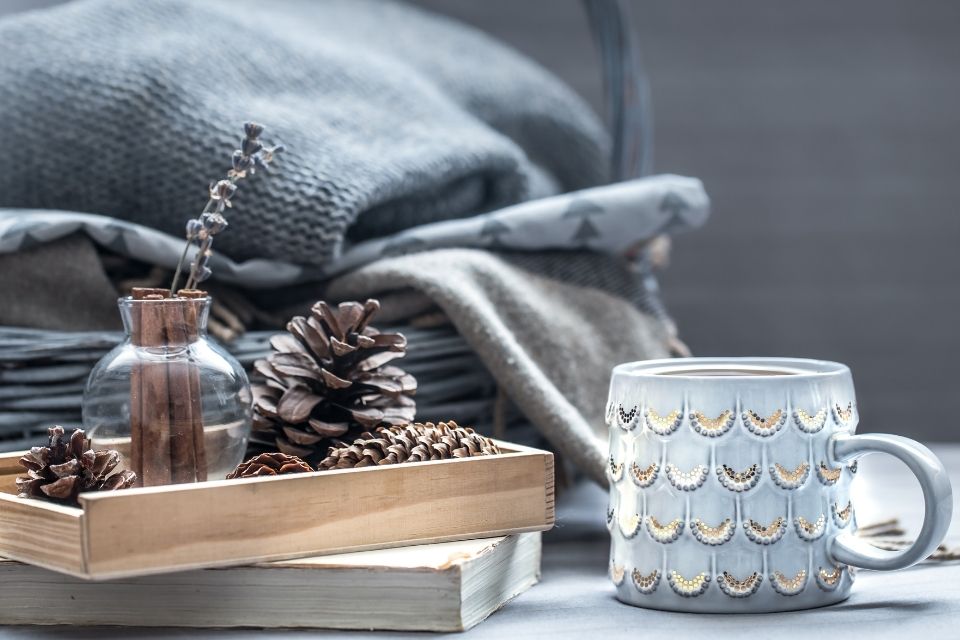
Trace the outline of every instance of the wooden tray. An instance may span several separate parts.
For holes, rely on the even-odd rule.
[[[501,455],[271,477],[142,488],[80,496],[81,508],[66,507],[35,499],[17,498],[14,480],[21,470],[16,462],[21,454],[0,454],[0,555],[78,577],[99,580],[397,546],[490,537],[552,528],[554,520],[554,459],[550,452],[500,442]]]

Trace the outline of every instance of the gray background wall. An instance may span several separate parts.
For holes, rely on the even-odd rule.
[[[714,218],[704,230],[676,240],[673,265],[662,279],[666,297],[688,344],[700,355],[789,355],[828,358],[850,363],[855,374],[864,429],[899,432],[934,440],[960,439],[954,407],[960,381],[953,359],[960,357],[960,252],[960,197],[960,2],[925,0],[733,0],[725,2],[633,0],[632,9],[652,87],[656,127],[655,170],[700,176],[714,200]],[[602,87],[580,4],[572,0],[418,0],[421,4],[479,26],[526,52],[560,75],[599,109]],[[0,0],[0,13],[53,0]]]
[[[634,0],[632,10],[652,88],[655,124],[655,170],[702,177],[714,203],[714,217],[702,231],[676,239],[671,268],[661,278],[666,298],[688,344],[699,355],[787,355],[836,359],[852,365],[864,430],[891,431],[937,440],[960,439],[960,420],[955,418],[954,400],[960,393],[960,284],[960,23],[960,3],[948,1],[870,0],[739,0],[723,2]],[[553,69],[600,109],[601,83],[579,3],[569,0],[421,0],[425,4],[489,30]]]

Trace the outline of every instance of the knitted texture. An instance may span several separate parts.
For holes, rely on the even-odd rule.
[[[236,126],[247,119],[262,122],[288,150],[268,180],[254,178],[236,198],[230,229],[217,248],[232,259],[270,258],[321,266],[339,253],[346,239],[360,241],[431,221],[467,216],[553,191],[582,188],[607,181],[608,141],[600,124],[584,103],[545,70],[486,36],[460,24],[405,5],[369,0],[333,0],[326,2],[215,0],[201,3],[183,0],[81,0],[57,8],[17,15],[0,21],[0,121],[4,121],[4,148],[19,151],[0,154],[0,206],[74,210],[111,215],[181,236],[184,223],[206,200],[207,179],[222,173],[222,158],[234,148]]]

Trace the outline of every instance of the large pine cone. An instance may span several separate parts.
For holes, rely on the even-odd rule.
[[[390,361],[406,354],[406,338],[400,334],[382,334],[368,324],[381,306],[376,300],[368,300],[362,305],[356,302],[341,303],[335,310],[322,301],[313,306],[309,317],[294,317],[287,325],[287,333],[277,335],[270,341],[274,351],[267,359],[255,362],[255,370],[265,379],[265,383],[254,385],[254,426],[256,439],[271,438],[279,451],[304,458],[317,457],[328,445],[325,439],[342,436],[350,431],[358,433],[383,425],[405,424],[413,419],[415,412],[414,394],[417,384],[413,376],[394,366],[384,366]]]
[[[132,487],[136,480],[136,473],[126,470],[111,475],[120,462],[120,454],[114,450],[92,450],[90,440],[85,437],[84,431],[77,429],[67,440],[63,427],[56,426],[48,429],[49,442],[47,447],[33,447],[30,452],[21,457],[19,462],[27,471],[28,476],[17,478],[16,482],[20,497],[41,498],[72,505],[79,505],[77,497],[81,492],[118,490]]]
[[[471,428],[459,427],[454,421],[435,424],[431,423],[407,425],[400,427],[380,427],[373,433],[366,433],[351,444],[342,443],[329,449],[328,456],[319,463],[318,470],[339,469],[468,457],[499,454],[500,450],[493,441],[477,433]]]
[[[266,452],[258,455],[240,464],[234,471],[227,475],[225,479],[233,479],[312,472],[314,470],[307,463],[298,457],[278,452]]]

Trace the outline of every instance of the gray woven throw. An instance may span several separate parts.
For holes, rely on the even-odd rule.
[[[233,259],[269,258],[316,266],[325,265],[347,245],[432,221],[463,217],[534,197],[606,182],[609,143],[599,122],[585,105],[547,71],[482,34],[457,23],[405,5],[376,0],[254,1],[83,0],[52,9],[17,15],[0,21],[0,111],[6,152],[0,155],[0,206],[72,210],[109,215],[181,236],[183,224],[205,202],[207,181],[223,173],[243,120],[254,119],[268,126],[267,140],[284,142],[288,149],[271,177],[256,176],[237,194],[230,232],[218,239],[218,249]]]

